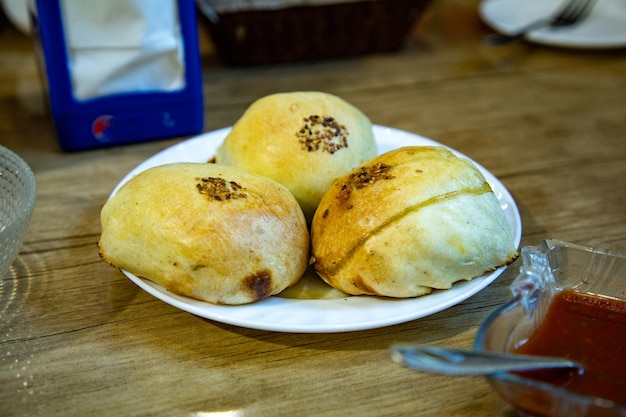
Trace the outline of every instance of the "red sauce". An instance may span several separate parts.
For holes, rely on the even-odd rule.
[[[626,404],[626,301],[619,300],[570,290],[566,290],[556,294],[549,307],[544,321],[526,343],[516,349],[517,353],[565,357],[582,363],[585,369],[583,373],[571,372],[566,375],[561,371],[545,371],[524,373],[525,377],[542,380],[552,384],[564,386],[569,391],[595,396]]]

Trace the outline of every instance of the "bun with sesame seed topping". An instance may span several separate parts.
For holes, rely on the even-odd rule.
[[[217,152],[215,160],[218,164],[230,165],[274,179],[291,191],[301,206],[308,221],[312,219],[313,213],[323,195],[334,180],[377,154],[377,148],[370,120],[358,109],[337,96],[321,92],[308,91],[273,94],[254,101],[235,124]]]
[[[273,180],[232,167],[206,163],[172,163],[151,168],[130,179],[106,202],[101,212],[102,233],[98,244],[101,257],[109,264],[157,283],[174,293],[217,304],[247,304],[277,294],[298,281],[306,269],[309,257],[309,234],[304,216],[296,200],[287,189]]]
[[[324,196],[314,216],[311,227],[312,251],[315,270],[327,283],[345,293],[355,295],[365,294],[403,298],[424,295],[436,289],[449,289],[456,281],[469,280],[511,263],[518,255],[512,232],[502,209],[490,186],[477,168],[470,161],[457,157],[443,147],[416,146],[396,149],[371,160],[336,181]]]

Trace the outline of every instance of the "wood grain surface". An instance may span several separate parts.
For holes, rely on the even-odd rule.
[[[489,287],[458,305],[422,319],[379,329],[335,334],[293,334],[246,329],[202,319],[157,300],[100,260],[96,246],[100,231],[99,212],[112,189],[134,166],[185,137],[125,146],[72,153],[61,151],[55,138],[30,39],[3,21],[0,31],[0,143],[20,154],[34,169],[38,185],[37,205],[23,249],[6,277],[0,281],[0,415],[7,416],[402,416],[514,416],[514,412],[481,377],[447,377],[413,372],[391,361],[388,349],[393,342],[415,342],[470,349],[480,321],[509,298],[509,286],[519,267],[519,260]],[[246,68],[224,66],[214,52],[205,29],[201,28],[206,131],[232,125],[254,99],[278,91],[319,90],[339,95],[365,112],[375,124],[403,129],[437,140],[470,156],[496,175],[514,195],[523,221],[522,247],[550,238],[626,252],[626,50],[589,51],[553,48],[522,42],[499,48],[484,45],[480,40],[491,31],[477,15],[478,0],[435,0],[400,52],[336,60]]]

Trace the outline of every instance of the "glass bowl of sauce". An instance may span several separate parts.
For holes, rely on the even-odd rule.
[[[527,246],[522,249],[523,264],[511,287],[514,298],[487,317],[479,329],[473,347],[478,350],[565,357],[581,363],[584,369],[580,371],[567,369],[518,373],[501,373],[487,377],[489,382],[500,395],[523,414],[541,417],[557,417],[598,416],[603,417],[626,416],[626,255],[554,240],[547,240],[538,246]]]

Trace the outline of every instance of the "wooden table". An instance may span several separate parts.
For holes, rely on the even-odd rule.
[[[247,329],[205,320],[155,299],[99,259],[96,246],[100,231],[99,211],[113,188],[127,172],[151,155],[185,138],[73,153],[60,151],[47,112],[30,39],[4,24],[0,36],[0,142],[23,156],[35,171],[38,184],[37,206],[22,250],[9,275],[0,282],[0,416],[114,415],[119,416],[513,416],[513,412],[481,378],[456,378],[415,373],[391,362],[388,349],[392,342],[410,341],[463,348],[471,347],[477,328],[486,315],[509,298],[508,288],[520,265],[518,260],[495,283],[460,304],[424,318],[384,328],[333,334],[293,334]],[[482,45],[481,38],[490,31],[477,16],[477,1],[436,0],[401,52],[334,61],[252,68],[231,68],[220,64],[203,32],[203,50],[206,132],[233,124],[254,99],[274,92],[313,89],[338,94],[364,111],[374,123],[414,132],[449,145],[480,162],[506,185],[516,200],[523,222],[522,247],[553,238],[626,252],[626,52],[565,50],[524,43],[498,48]]]

